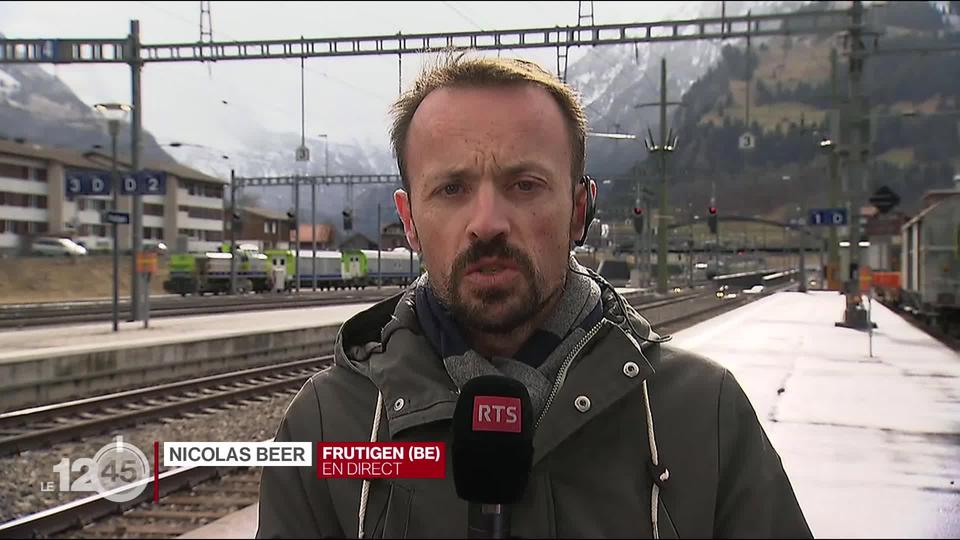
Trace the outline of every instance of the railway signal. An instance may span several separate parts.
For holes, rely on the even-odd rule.
[[[643,234],[644,224],[644,217],[643,208],[638,207],[634,207],[633,210],[634,217],[633,218],[633,224],[635,231],[639,234]]]
[[[708,225],[710,233],[716,235],[718,231],[718,222],[717,207],[711,205],[708,209]]]

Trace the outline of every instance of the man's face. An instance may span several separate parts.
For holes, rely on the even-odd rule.
[[[564,284],[571,238],[582,232],[584,190],[577,190],[579,205],[574,219],[572,191],[570,133],[559,106],[547,91],[529,83],[503,87],[449,88],[431,92],[420,105],[409,128],[405,151],[406,172],[411,193],[399,190],[394,197],[412,247],[421,252],[429,274],[430,286],[465,327],[487,333],[507,333],[538,315],[544,303],[558,293]]]

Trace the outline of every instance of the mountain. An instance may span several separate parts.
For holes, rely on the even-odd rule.
[[[0,138],[12,140],[22,139],[42,145],[65,147],[83,151],[90,150],[96,145],[109,149],[110,139],[106,125],[92,108],[80,100],[71,89],[58,78],[48,73],[36,65],[7,64],[0,66]],[[151,134],[145,130],[143,134],[143,154],[145,158],[160,161],[172,161],[172,157],[163,151]],[[130,148],[129,129],[121,129],[117,144],[121,148]]]
[[[63,147],[84,151],[100,146],[109,151],[110,139],[105,122],[62,81],[36,65],[0,65],[0,139],[24,140],[43,145]],[[198,145],[184,144],[178,147],[160,146],[146,124],[142,137],[144,158],[159,161],[177,161],[219,178],[229,179],[231,169],[244,176],[273,176],[297,174],[323,174],[326,155],[323,139],[307,139],[307,145],[312,151],[311,160],[304,165],[295,161],[295,150],[300,144],[300,134],[267,132],[249,116],[232,113],[217,118],[217,129],[232,136],[229,144],[217,150]],[[388,149],[363,141],[330,144],[328,171],[341,174],[370,174],[396,171],[396,165]],[[340,212],[346,198],[344,186],[331,186],[318,189],[318,219],[341,225]],[[292,190],[274,187],[267,189],[248,189],[246,201],[278,210],[289,210],[293,204]],[[386,202],[393,190],[379,187],[357,186],[354,195],[354,208],[370,207],[371,197]],[[369,236],[375,236],[377,217],[357,212],[356,227]],[[123,154],[130,147],[129,124],[120,128],[118,146]],[[310,212],[309,189],[304,187],[301,197],[301,217],[307,220]]]
[[[714,188],[727,209],[735,206],[755,213],[776,211],[786,195],[799,195],[824,173],[824,159],[815,155],[815,133],[825,133],[825,114],[829,106],[829,62],[823,54],[841,42],[819,36],[753,39],[750,57],[744,53],[743,40],[674,42],[653,45],[593,47],[569,66],[567,80],[583,97],[590,131],[642,134],[659,131],[659,108],[636,106],[660,100],[660,59],[667,58],[668,101],[682,101],[682,106],[670,108],[668,119],[681,144],[671,156],[671,205],[704,204]],[[0,70],[0,136],[86,149],[95,144],[108,145],[105,128],[64,83],[36,66],[5,65]],[[306,139],[313,159],[304,165],[292,159],[300,140],[299,134],[267,132],[256,120],[235,110],[217,117],[216,129],[232,137],[219,151],[201,147],[161,148],[149,133],[144,133],[145,155],[176,160],[226,179],[231,169],[244,176],[282,175],[323,172],[326,140]],[[868,61],[866,79],[875,106],[937,112],[957,107],[957,54]],[[916,162],[890,174],[896,186],[930,185],[945,174],[958,146],[955,126],[946,115],[938,120],[895,121],[877,130],[877,167],[896,167],[908,158]],[[880,40],[884,47],[908,45],[920,37],[949,33],[937,11],[924,2],[887,2],[880,12],[886,32]],[[601,178],[625,175],[636,165],[653,170],[641,140],[613,140],[588,138],[587,171]],[[330,144],[330,172],[355,174],[397,171],[390,151],[382,142],[355,141]],[[376,204],[392,209],[393,186],[356,186],[353,201],[355,228],[371,237],[376,235]],[[725,2],[726,14],[737,15],[848,7],[848,2]],[[346,194],[343,186],[329,186],[318,189],[318,216],[339,228]],[[290,188],[249,188],[241,196],[250,203],[283,211],[293,206]],[[600,192],[600,206],[618,213],[633,205],[632,182],[614,182]],[[673,19],[720,16],[721,3],[678,3]],[[758,149],[748,154],[738,151],[737,138],[748,129],[758,137]],[[750,123],[745,123],[744,76],[751,77]],[[301,191],[300,216],[306,220],[310,209],[310,189]],[[384,210],[383,218],[392,221],[395,212]],[[782,185],[783,176],[797,180],[788,186]],[[841,95],[845,94],[846,80],[840,77]],[[807,193],[821,194],[825,189],[806,189]],[[841,55],[841,74],[846,63]]]
[[[649,129],[659,138],[659,106],[636,107],[643,104],[658,103],[660,99],[661,59],[667,59],[667,101],[676,101],[720,59],[723,44],[717,41],[694,40],[647,45],[622,45],[591,48],[583,58],[569,66],[567,80],[581,95],[588,119],[588,127],[591,132],[646,135]],[[647,157],[641,140],[615,140],[590,137],[588,141],[587,170],[596,177],[624,175],[637,162]],[[754,15],[792,11],[805,3],[768,1],[764,2],[726,1],[725,12],[728,16]],[[678,20],[721,16],[723,8],[719,2],[679,3],[671,18]]]
[[[799,204],[809,207],[827,204],[827,158],[819,149],[820,140],[831,135],[827,119],[831,108],[830,49],[839,49],[837,90],[841,102],[846,99],[848,86],[842,37],[831,38],[807,35],[754,40],[749,57],[741,44],[723,46],[718,59],[683,95],[681,107],[670,115],[670,124],[680,141],[678,150],[669,155],[670,203],[675,207],[706,208],[712,192],[717,194],[717,205],[727,214],[762,214],[781,219]],[[924,190],[950,186],[954,171],[960,170],[960,129],[955,112],[960,109],[960,56],[947,54],[932,55],[902,54],[867,57],[863,86],[873,112],[871,160],[868,173],[874,188],[887,184],[903,198],[900,210],[915,211]],[[883,31],[877,42],[881,49],[905,49],[929,46],[932,40],[944,45],[960,43],[956,28],[929,2],[887,2],[867,11],[867,22]],[[612,184],[604,200],[615,215],[626,214],[633,202],[632,187],[624,182]],[[640,167],[650,175],[646,180],[658,185],[657,165],[651,160],[643,160]],[[739,150],[739,139],[746,131],[753,134],[757,146],[751,151]],[[835,9],[848,7],[847,3],[815,2],[800,9]],[[750,80],[749,124],[747,118],[745,78]],[[868,51],[875,46],[870,39]]]
[[[690,173],[677,175],[679,200],[694,200],[703,205],[714,181],[725,208],[732,212],[784,213],[787,200],[809,207],[827,203],[827,157],[819,151],[820,140],[833,135],[828,123],[831,107],[830,48],[839,48],[837,90],[840,104],[848,95],[847,63],[840,40],[806,37],[773,38],[753,49],[748,61],[743,49],[726,48],[720,63],[692,87],[683,99],[685,107],[673,120],[687,139],[673,158],[677,167]],[[960,131],[955,113],[960,107],[960,56],[948,54],[925,55],[902,54],[867,57],[862,84],[873,114],[870,126],[872,145],[868,174],[875,188],[887,184],[904,199],[900,209],[914,212],[925,189],[949,187],[955,170],[960,170]],[[935,40],[941,45],[960,44],[960,36],[929,2],[888,2],[870,10],[866,20],[883,32],[877,43],[882,50],[923,48]],[[747,130],[754,134],[757,147],[747,152],[738,150],[738,138]],[[751,72],[750,124],[746,124],[744,73]]]

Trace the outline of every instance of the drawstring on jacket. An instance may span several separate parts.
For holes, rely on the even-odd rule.
[[[646,380],[643,380],[642,387],[645,409],[649,443],[652,462],[651,473],[654,480],[651,496],[651,512],[652,532],[654,540],[659,539],[658,520],[659,493],[663,483],[669,479],[669,470],[665,467],[661,467],[656,444],[653,420],[650,404],[648,389]]]
[[[370,485],[370,479],[364,479],[362,485],[359,512],[358,538],[363,539],[365,534],[364,527],[364,523],[368,500]],[[376,442],[381,421],[381,416],[383,405],[383,397],[382,392],[378,392],[378,396],[374,420],[372,429],[370,443]]]

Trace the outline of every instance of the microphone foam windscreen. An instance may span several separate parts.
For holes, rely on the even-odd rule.
[[[453,417],[453,437],[451,449],[455,486],[459,497],[470,502],[489,504],[513,504],[521,498],[526,487],[532,462],[533,448],[533,414],[528,393],[522,382],[503,376],[489,375],[471,379],[461,389]]]

